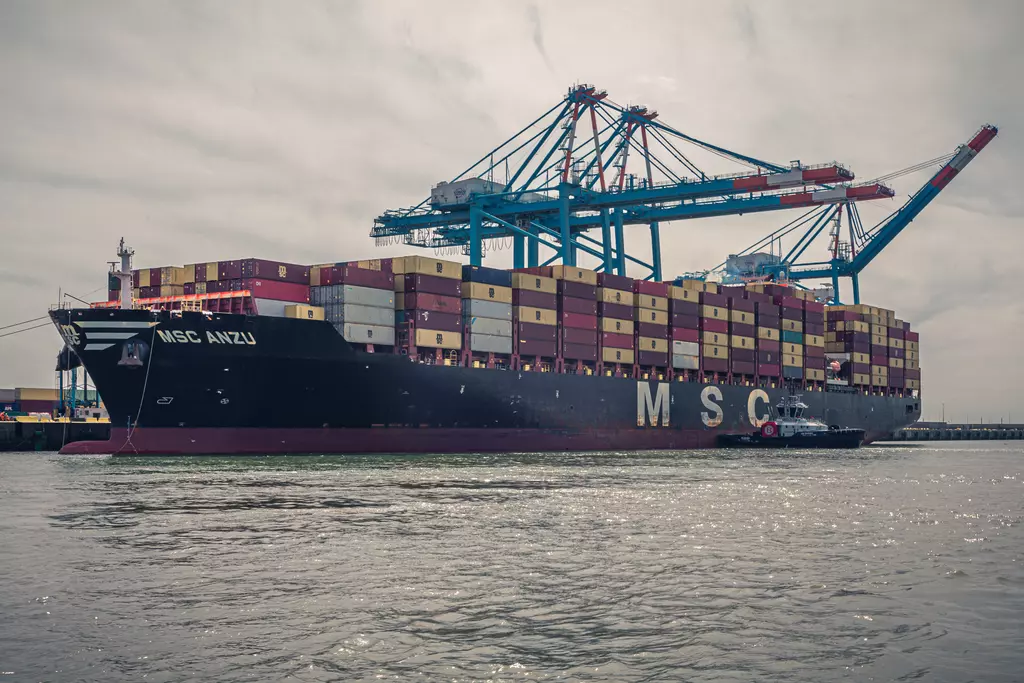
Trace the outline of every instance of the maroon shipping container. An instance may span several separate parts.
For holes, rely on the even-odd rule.
[[[600,302],[598,308],[598,313],[600,317],[604,317],[623,320],[634,320],[634,309],[631,305],[623,304],[614,304]]]
[[[145,286],[140,288],[140,298],[144,299],[151,298],[160,297],[160,286]]]
[[[404,318],[406,322],[411,322],[418,328],[430,329],[442,331],[460,332],[463,328],[461,315],[457,313],[447,313],[424,309],[404,310]]]
[[[120,289],[109,289],[108,294],[107,301],[116,301],[120,299]]]
[[[700,330],[728,334],[728,322],[724,320],[719,320],[707,318],[700,318],[701,323]]]
[[[597,296],[597,287],[586,283],[576,281],[564,280],[557,280],[557,289],[559,294],[565,297],[569,297],[583,299],[596,300]]]
[[[920,380],[920,369],[904,369],[904,375],[905,379]]]
[[[784,295],[777,295],[773,297],[773,302],[783,308],[794,308],[800,310],[802,315],[804,301],[796,297]]]
[[[814,357],[804,356],[804,367],[807,368],[824,370],[826,367],[826,359],[823,357]]]
[[[780,312],[780,307],[773,303],[758,303],[755,308],[758,318],[764,315],[778,318],[781,317]]]
[[[565,296],[561,296],[558,301],[560,311],[591,316],[597,316],[598,312],[597,301],[593,299],[585,299]],[[568,284],[578,284],[569,282]]]
[[[218,279],[221,280],[242,279],[242,262],[239,260],[233,260],[231,261],[222,261],[218,262]]]
[[[727,373],[729,369],[729,364],[728,360],[724,359],[711,358],[707,357],[701,357],[701,369],[705,372]]]
[[[598,285],[601,287],[632,292],[633,291],[634,279],[624,276],[602,273],[597,273]]]
[[[780,310],[781,318],[785,320],[789,320],[802,321],[802,316],[803,312],[802,309],[782,306]]]
[[[240,291],[249,290],[253,297],[267,299],[300,303],[309,303],[309,286],[305,285],[279,281],[254,278],[240,280],[241,288],[233,291]]]
[[[228,292],[229,291],[242,291],[246,288],[245,285],[245,281],[241,279],[234,279],[230,281]],[[264,298],[271,298],[269,297],[261,297]]]
[[[404,293],[404,310],[422,310],[456,314],[461,314],[461,299],[453,296],[444,296],[427,293]]]
[[[353,266],[336,266],[321,269],[321,285],[343,284],[380,289],[394,290],[395,276],[391,273],[360,268]]]
[[[805,322],[804,327],[803,334],[807,335],[807,334],[820,336],[824,336],[825,332],[825,325],[818,323]]]
[[[756,367],[754,362],[742,361],[734,359],[730,361],[732,373],[736,374],[749,375],[753,376],[756,372]]]
[[[569,360],[596,361],[598,350],[596,345],[591,345],[564,343],[562,347],[562,357]]]
[[[771,297],[766,293],[746,290],[744,293],[744,298],[755,303],[755,305],[771,305]]]
[[[669,299],[669,311],[670,315],[681,315],[699,317],[700,313],[700,305],[694,302]]]
[[[553,310],[557,310],[558,298],[556,294],[529,290],[513,289],[513,305]]]
[[[766,314],[758,314],[756,320],[756,324],[758,327],[762,327],[770,329],[781,329],[781,317],[773,316]]]
[[[904,359],[906,354],[905,349],[890,347],[888,353],[888,358]]]
[[[666,325],[662,325],[651,323],[640,322],[636,324],[636,332],[638,336],[648,337],[660,339],[669,339],[669,327]]]
[[[824,314],[825,308],[824,304],[816,301],[812,301],[804,300],[804,308],[805,312],[810,313],[815,313]]]
[[[35,399],[25,399],[17,401],[18,408],[21,412],[34,413],[52,413],[57,404],[55,401]]]
[[[582,314],[566,312],[562,312],[559,316],[559,320],[563,327],[570,327],[596,331],[598,323],[597,316],[586,315]]]
[[[890,374],[886,381],[886,386],[890,388],[904,388],[905,379],[901,376],[897,377]]]
[[[404,292],[426,293],[447,296],[461,297],[463,283],[459,280],[431,275],[413,274],[405,274],[404,279]]]
[[[596,346],[597,342],[598,334],[597,330],[592,330],[569,327],[562,327],[562,341],[566,344],[572,344]]]
[[[871,335],[869,333],[844,331],[842,334],[842,341],[847,342],[863,343],[870,344],[870,339]]]
[[[553,358],[557,355],[557,343],[554,341],[547,341],[528,339],[520,339],[518,343],[518,354],[522,357],[530,357],[537,356]],[[553,331],[555,327],[549,326]]]
[[[889,347],[886,345],[876,345],[872,344],[870,347],[870,355],[875,356],[886,358],[889,356]]]
[[[755,311],[755,303],[746,299],[736,298],[729,300],[729,306],[730,310],[740,311],[754,313]]]
[[[743,294],[745,290],[744,285],[725,285],[719,287],[719,292],[730,299],[735,298],[743,298]]]
[[[634,348],[634,340],[633,335],[616,333],[606,332],[601,334],[601,343],[602,347],[618,348],[625,349],[630,349]]]
[[[683,328],[695,330],[699,329],[700,325],[700,318],[694,315],[672,314],[670,319],[671,327],[676,328]]]
[[[872,354],[870,357],[872,365],[877,366],[888,366],[888,356],[881,356]]]
[[[905,338],[905,334],[904,330],[900,327],[888,327],[888,337],[891,339],[898,339],[902,340]]]
[[[919,333],[914,331],[907,330],[905,336],[906,341],[917,342],[919,341]]]
[[[903,380],[905,376],[905,370],[902,368],[890,368],[887,375],[891,378],[895,378],[901,380]]]
[[[671,333],[672,340],[675,341],[700,342],[700,330],[686,327],[673,327]]]
[[[781,364],[781,354],[778,350],[770,351],[760,349],[756,352],[757,362],[763,364]]]
[[[195,281],[190,283],[185,283],[183,287],[183,293],[186,295],[194,295],[196,292],[196,285]]]
[[[781,373],[781,366],[777,364],[759,364],[757,368],[757,373],[759,376],[770,377],[778,377]]]
[[[844,341],[844,345],[843,347],[845,352],[853,352],[870,354],[870,346],[867,342],[853,341],[854,342]]]
[[[849,310],[843,310],[839,311],[829,308],[827,311],[827,319],[831,321],[858,321],[860,316],[857,312]]]
[[[664,283],[640,280],[634,280],[633,285],[633,291],[637,293],[661,297],[669,297],[669,283]]]
[[[703,305],[715,306],[724,308],[728,306],[728,299],[725,295],[706,292],[702,292],[700,295],[700,303]]]
[[[194,282],[205,282],[207,279],[207,263],[198,263],[194,265]]]
[[[542,341],[555,343],[557,338],[557,326],[526,322],[518,322],[518,336],[519,340]]]
[[[805,357],[820,358],[824,358],[825,356],[824,348],[822,347],[806,345],[804,348],[804,353]]]
[[[756,327],[753,325],[741,323],[731,322],[729,324],[730,334],[754,338],[756,337]]]
[[[637,352],[637,363],[642,366],[647,367],[668,367],[669,361],[669,353],[646,350],[648,351],[641,350]]]
[[[241,261],[241,278],[258,278],[268,280],[274,280],[299,284],[309,284],[309,267],[296,264],[272,261],[261,259],[249,258]]]
[[[776,340],[760,339],[760,338],[756,340],[757,348],[760,350],[773,352],[777,353],[781,353],[781,340]]]
[[[208,281],[206,284],[206,293],[210,294],[217,293],[224,291],[222,282],[218,280]]]
[[[730,351],[730,356],[732,360],[754,363],[757,357],[755,350],[751,349],[732,348]]]
[[[872,371],[871,372],[871,367],[869,364],[855,363],[850,363],[850,368],[853,373],[858,374],[870,375]]]

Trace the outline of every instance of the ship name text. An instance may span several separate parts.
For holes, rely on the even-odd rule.
[[[205,331],[205,336],[194,330],[157,330],[158,337],[164,343],[187,344],[216,344],[239,345],[257,345],[253,333],[234,331]]]

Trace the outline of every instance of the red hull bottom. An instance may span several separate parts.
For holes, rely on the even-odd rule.
[[[572,431],[554,430],[403,428],[343,429],[149,428],[140,428],[130,432],[124,428],[112,428],[109,441],[75,441],[61,449],[60,454],[168,455],[313,454],[400,453],[448,453],[671,450],[715,448],[721,432],[716,430],[641,429]]]

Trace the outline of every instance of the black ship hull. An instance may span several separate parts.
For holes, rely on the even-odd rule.
[[[864,442],[864,431],[860,429],[837,429],[826,432],[820,432],[800,434],[784,437],[780,436],[766,437],[759,433],[735,434],[720,435],[718,439],[718,446],[726,448],[767,448],[776,449],[799,448],[852,449],[857,448]]]
[[[110,413],[112,437],[108,442],[72,442],[63,452],[165,454],[304,453],[377,453],[593,451],[714,448],[721,434],[746,434],[758,426],[785,389],[431,365],[411,361],[407,356],[359,351],[343,340],[328,322],[241,315],[81,309],[54,311],[51,316],[69,347],[82,359]],[[865,429],[865,441],[878,440],[919,419],[921,402],[915,397],[865,395],[858,392],[812,391],[802,393],[810,413],[827,423]]]

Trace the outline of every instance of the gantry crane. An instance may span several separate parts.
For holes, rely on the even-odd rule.
[[[376,218],[371,233],[380,245],[398,241],[418,247],[462,250],[474,265],[481,265],[486,245],[496,240],[512,240],[514,267],[543,265],[557,261],[575,266],[579,250],[601,261],[596,269],[625,275],[627,261],[648,269],[647,279],[662,280],[660,223],[674,220],[830,205],[893,197],[893,191],[880,182],[853,186],[854,173],[836,162],[805,167],[798,160],[784,166],[736,153],[692,137],[661,121],[657,112],[638,105],[621,106],[608,100],[607,93],[588,84],[572,87],[564,99],[456,177],[433,188],[430,197],[412,208],[388,211]],[[625,252],[624,225],[649,225],[652,255],[650,264]],[[698,167],[692,155],[699,154],[747,167],[744,172],[712,175]],[[629,161],[639,155],[641,174],[630,173]],[[555,252],[542,264],[539,250],[543,246]],[[586,233],[600,228],[600,240]],[[504,170],[503,181],[493,177]],[[691,146],[684,155],[682,143]]]

